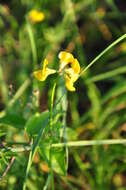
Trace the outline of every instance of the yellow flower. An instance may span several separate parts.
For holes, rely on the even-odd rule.
[[[73,62],[74,58],[72,54],[64,51],[61,51],[58,56],[60,60],[60,66],[59,71],[62,71],[68,63],[69,63]]]
[[[73,83],[74,83],[68,75],[64,75],[65,82],[66,88],[70,91],[75,91],[76,90],[74,86],[73,87]]]
[[[77,80],[79,78],[80,70],[80,66],[78,61],[72,54],[65,51],[61,51],[59,54],[60,64],[58,73],[63,74],[65,81],[66,88],[70,91],[74,91],[76,90],[74,86],[74,84]],[[48,60],[46,59],[44,59],[43,68],[40,70],[34,71],[33,74],[36,79],[40,81],[44,81],[49,76],[47,75],[53,74],[57,72],[56,70],[47,68],[48,62]]]
[[[43,21],[45,17],[44,13],[40,11],[34,9],[30,11],[29,14],[29,20],[33,23],[37,23]]]
[[[66,88],[70,91],[74,91],[76,90],[74,86],[73,86],[75,81],[78,79],[80,71],[80,66],[78,60],[75,58],[74,58],[72,54],[64,51],[61,51],[59,54],[60,63],[60,67],[59,71],[62,72],[60,71],[64,70],[64,76]]]
[[[56,70],[47,68],[48,62],[48,60],[46,59],[44,59],[43,66],[42,70],[38,70],[33,72],[34,77],[38,80],[41,81],[47,80],[46,79],[48,76],[49,75],[56,73]]]

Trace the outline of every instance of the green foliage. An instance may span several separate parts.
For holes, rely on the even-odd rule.
[[[108,0],[104,1],[92,0],[43,0],[39,1],[29,0],[1,1],[0,6],[0,190],[27,190],[51,189],[54,190],[77,190],[81,189],[92,190],[122,190],[126,189],[125,185],[126,171],[126,151],[125,147],[126,141],[126,90],[125,77],[126,69],[125,63],[126,57],[126,29],[125,22],[126,18],[125,9],[126,5],[125,1],[120,1]],[[59,65],[58,54],[62,49],[72,53],[78,60],[81,67],[81,71],[79,79],[75,83],[76,91],[73,93],[66,90],[63,77],[58,75],[50,76],[43,82],[38,82],[33,77],[32,72],[41,68],[44,59],[47,58],[49,62],[49,68],[58,69]],[[44,13],[45,18],[42,22],[32,23],[28,18],[29,10],[36,9]]]
[[[19,129],[24,129],[25,120],[22,116],[21,118],[21,115],[16,113],[12,114],[11,113],[7,113],[6,115],[1,118],[0,119],[0,125],[3,126],[9,126],[7,125],[14,127],[15,127]]]
[[[36,113],[30,117],[28,121],[26,123],[25,128],[27,133],[31,136],[37,135],[39,133],[45,122],[49,117],[49,113],[47,110],[46,112],[42,112],[40,115],[40,113]]]

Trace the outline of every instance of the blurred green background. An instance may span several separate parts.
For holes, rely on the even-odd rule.
[[[0,2],[0,147],[6,146],[6,142],[10,145],[19,142],[29,143],[29,137],[24,129],[27,121],[34,113],[44,111],[49,108],[50,94],[55,76],[50,76],[44,83],[33,81],[31,75],[34,70],[41,67],[41,61],[47,56],[51,68],[58,68],[58,54],[62,49],[72,53],[79,61],[80,65],[84,68],[94,58],[110,44],[126,32],[126,0],[54,0],[4,0]],[[67,113],[68,141],[73,140],[123,139],[126,135],[126,71],[126,42],[124,41],[114,47],[77,80],[76,85],[76,93],[67,92],[68,104]],[[106,145],[98,146],[69,148],[69,164],[67,176],[63,176],[55,173],[55,190],[62,190],[66,189],[77,190],[126,190],[126,152],[125,145]],[[28,158],[28,152],[14,153],[8,151],[3,154],[1,150],[0,155],[0,175],[1,177],[14,155],[16,159],[13,164],[0,182],[0,190],[21,190],[24,179]],[[48,175],[48,166],[40,155],[36,153],[30,172],[26,187],[30,190],[36,190],[43,189]],[[45,19],[41,22],[32,24],[28,20],[28,14],[31,9],[36,9],[44,13]],[[15,93],[22,87],[21,91],[15,97]]]

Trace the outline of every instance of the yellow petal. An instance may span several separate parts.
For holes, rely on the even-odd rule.
[[[46,70],[44,74],[43,75],[43,70],[38,70],[33,72],[34,77],[38,80],[41,81],[47,80],[46,79],[48,76],[49,75],[56,73],[56,70],[51,69],[47,68],[46,69]]]
[[[65,69],[65,73],[69,76],[69,79],[70,77],[73,82],[74,82],[78,79],[79,75],[80,74],[75,73],[73,69],[74,68],[67,68],[69,69]]]
[[[65,72],[70,78],[74,75],[74,70],[71,68],[67,68],[66,67]]]
[[[65,51],[61,51],[58,56],[60,60],[60,69],[58,70],[62,70],[67,64],[71,63],[74,59],[73,55],[70,53]]]
[[[42,70],[36,70],[38,71],[34,71],[33,74],[36,79],[40,81],[44,81],[43,75],[42,74]]]
[[[80,67],[79,63],[77,59],[74,59],[74,60],[71,65],[72,67],[72,68],[76,74],[79,74],[80,72]]]
[[[76,90],[74,86],[73,85],[73,80],[72,82],[71,78],[69,78],[66,74],[65,76],[64,79],[65,77],[65,82],[66,88],[70,91],[75,91]]]
[[[48,64],[48,60],[46,59],[44,59],[43,65],[42,74],[45,75],[46,73],[46,69]]]
[[[75,82],[79,77],[79,75],[75,73],[72,77],[72,81]]]
[[[52,74],[56,73],[56,70],[52,69],[46,68],[46,79],[47,77],[47,76]]]
[[[47,68],[48,62],[48,60],[46,59],[44,59],[43,66],[42,70],[40,70],[33,72],[34,77],[38,80],[41,81],[47,80],[46,79],[48,76],[49,75],[56,73],[56,70]]]
[[[29,14],[29,18],[31,21],[31,22],[35,23],[43,21],[45,17],[44,13],[40,11],[38,11],[34,9],[30,11]]]
[[[64,51],[61,51],[58,56],[60,60],[67,62],[70,60],[73,60],[74,58],[72,54],[68,52]]]

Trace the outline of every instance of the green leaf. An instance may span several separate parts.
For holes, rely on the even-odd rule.
[[[52,148],[51,151],[51,162],[53,171],[54,171],[59,174],[62,175],[66,175],[66,168],[65,153],[65,149],[63,148]],[[50,149],[49,143],[44,143],[40,142],[42,143],[39,146],[40,155],[41,155],[45,162],[49,165],[50,163],[49,159]]]
[[[49,118],[49,113],[50,112],[46,111],[41,113],[36,113],[32,116],[31,117],[26,123],[25,128],[27,133],[32,136],[35,135],[37,135],[42,127],[44,121],[47,120],[48,116]]]
[[[32,117],[31,119],[31,123],[29,120],[29,125],[26,125],[26,131],[30,133],[28,134],[34,134],[33,131],[35,130],[33,130],[35,126],[36,125],[37,127],[36,123],[38,124],[37,120],[41,120],[40,127],[39,129],[38,127],[38,134],[33,143],[32,146],[29,156],[27,167],[26,172],[25,178],[23,186],[23,190],[27,189],[26,188],[26,183],[28,176],[30,168],[32,164],[33,159],[39,145],[41,141],[43,133],[44,133],[44,130],[48,124],[49,114],[49,112],[44,112],[40,114],[41,116],[36,118],[39,118],[35,120],[33,119],[34,122],[32,122]]]
[[[66,175],[66,168],[65,165],[66,167],[65,158],[65,149],[63,148],[58,149],[60,148],[55,148],[53,149],[52,150],[52,167],[55,172],[61,175]]]
[[[0,126],[3,125],[8,125],[16,128],[23,129],[25,124],[25,120],[21,115],[14,113],[15,114],[7,113],[4,117],[0,118]]]
[[[51,166],[53,170],[54,171],[59,174],[61,175],[65,175],[66,173],[66,157],[65,148],[61,147],[62,148],[53,148],[50,146],[54,143],[56,143],[60,142],[60,136],[63,132],[62,123],[58,121],[54,124],[53,125],[52,132],[51,136],[47,136],[46,139],[42,139],[40,143],[39,144],[39,150],[40,154],[44,160],[48,165],[50,168],[50,163],[51,161]],[[51,151],[50,149],[51,147]],[[50,155],[51,153],[51,157]]]
[[[0,132],[0,137],[2,137],[6,135],[6,133],[1,131]]]
[[[49,146],[50,142],[49,141],[47,142],[42,142],[42,140],[39,144],[39,150],[40,154],[46,163],[49,165],[49,158],[50,144]]]

